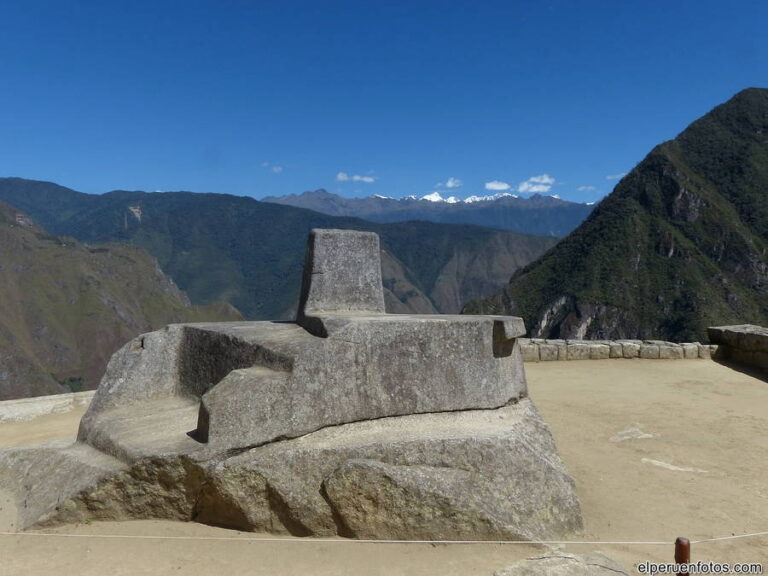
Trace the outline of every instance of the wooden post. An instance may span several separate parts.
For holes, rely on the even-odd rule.
[[[683,537],[678,537],[675,542],[675,563],[680,564],[685,564],[690,563],[690,540]],[[677,576],[687,576],[689,572],[678,572]]]

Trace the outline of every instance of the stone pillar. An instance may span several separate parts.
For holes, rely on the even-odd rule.
[[[325,336],[322,324],[316,321],[316,317],[338,314],[384,314],[385,310],[381,270],[379,239],[376,233],[330,229],[313,229],[309,235],[306,253],[299,309],[297,315],[297,323],[317,336]]]

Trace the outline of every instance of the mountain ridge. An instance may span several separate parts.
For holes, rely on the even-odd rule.
[[[363,198],[346,198],[322,189],[278,197],[274,196],[264,197],[261,201],[310,209],[329,215],[355,217],[381,223],[401,222],[413,220],[460,224],[472,224],[502,229],[524,234],[558,237],[564,236],[577,226],[593,210],[593,203],[585,204],[564,201],[556,195],[533,194],[527,198],[506,192],[482,196],[472,196],[464,200],[451,196],[443,198],[438,191],[421,197],[392,198],[380,195],[373,195]]]
[[[479,226],[418,222],[379,224],[348,217],[334,217],[309,210],[257,201],[252,198],[209,193],[169,192],[157,193],[114,191],[101,195],[87,195],[72,191],[59,195],[41,189],[45,185],[22,180],[0,178],[0,198],[26,211],[54,233],[73,236],[84,242],[115,241],[136,244],[151,253],[197,305],[217,301],[228,301],[250,319],[291,319],[297,303],[306,236],[311,228],[347,228],[377,232],[381,236],[386,268],[391,276],[385,279],[389,309],[398,312],[458,312],[467,300],[483,296],[504,285],[512,271],[534,259],[557,241],[553,238],[528,236]]]
[[[546,337],[647,338],[706,341],[707,325],[768,322],[768,89],[746,89],[693,123],[674,139],[656,146],[596,208],[581,226],[538,260],[517,271],[502,291],[485,300],[469,303],[465,311],[522,314],[532,335]]]

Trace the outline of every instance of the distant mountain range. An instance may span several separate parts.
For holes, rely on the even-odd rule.
[[[240,319],[240,314],[228,304],[216,304],[204,307],[190,306],[186,297],[159,268],[156,261],[140,248],[121,244],[84,245],[72,239],[49,235],[24,213],[0,202],[0,400],[94,388],[98,383],[113,352],[136,335],[176,322]]]
[[[707,325],[742,323],[768,324],[768,89],[746,89],[690,125],[681,135],[654,148],[634,170],[629,173],[581,226],[540,259],[516,273],[506,288],[491,298],[468,305],[466,311],[522,314],[533,335],[547,337],[630,338],[657,338],[680,341],[705,340]]]
[[[22,210],[53,233],[75,237],[82,242],[124,241],[146,249],[196,305],[220,301],[229,302],[250,319],[292,318],[298,300],[306,238],[311,228],[344,228],[374,231],[380,234],[387,308],[390,312],[457,313],[466,301],[490,294],[505,284],[513,271],[537,258],[557,242],[552,238],[530,236],[476,226],[417,222],[382,224],[346,217],[334,217],[313,211],[229,195],[180,192],[154,193],[116,191],[101,195],[85,194],[50,183],[6,177],[0,180],[0,199]]]
[[[398,199],[375,195],[364,198],[345,198],[321,189],[278,197],[265,197],[262,201],[309,209],[329,215],[355,217],[382,223],[418,220],[445,223],[456,223],[480,225],[513,231],[518,233],[557,237],[565,236],[580,224],[592,211],[594,205],[569,202],[562,200],[556,195],[546,196],[535,194],[529,197],[522,197],[506,192],[485,196],[472,196],[464,200],[451,196],[444,199],[437,191],[419,198],[412,196]]]

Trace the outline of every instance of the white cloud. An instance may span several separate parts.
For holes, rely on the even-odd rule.
[[[505,191],[510,189],[512,187],[507,183],[502,181],[494,180],[495,181],[486,182],[484,186],[486,190],[495,191]]]
[[[269,162],[265,161],[261,163],[261,167],[267,169],[269,169],[272,173],[277,174],[283,173],[284,167],[280,165],[274,165]]]
[[[336,176],[336,181],[350,181],[367,183],[371,183],[375,182],[376,178],[372,176],[355,175],[351,175],[345,172],[338,172]]]
[[[555,179],[547,174],[543,174],[541,175],[533,176],[518,185],[517,191],[523,193],[545,193],[550,191],[555,181]]]
[[[450,188],[449,189],[461,187],[463,183],[460,179],[454,177],[450,177],[445,184],[446,188]]]
[[[608,180],[617,180],[623,178],[628,173],[623,173],[615,174],[611,175],[607,175],[605,178]]]
[[[528,179],[527,182],[543,184],[547,185],[551,185],[555,183],[555,179],[547,174],[541,174],[543,175],[534,176]]]
[[[583,192],[588,191],[592,191],[596,190],[596,186],[586,185],[584,186],[579,186],[577,189],[578,191]]]

